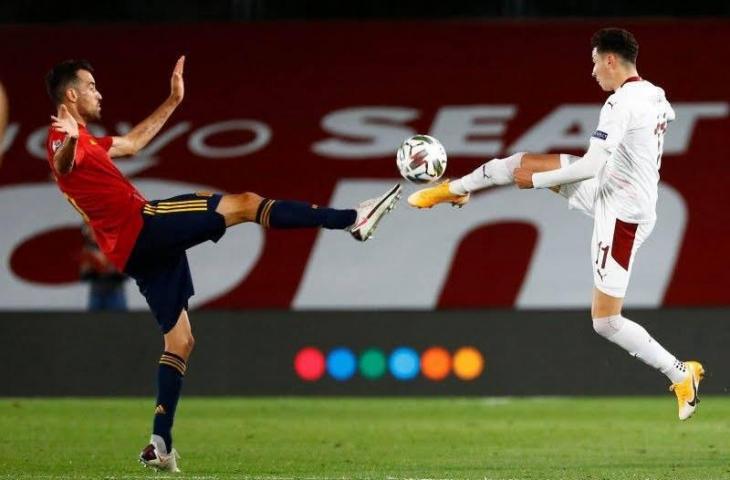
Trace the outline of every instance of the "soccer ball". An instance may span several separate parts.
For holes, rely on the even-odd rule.
[[[415,183],[429,183],[438,180],[444,174],[447,164],[447,156],[444,148],[440,142],[435,138],[427,135],[415,135],[405,140],[398,149],[396,158],[399,171],[404,178]]]

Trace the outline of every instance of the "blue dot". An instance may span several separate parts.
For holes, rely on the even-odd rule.
[[[389,367],[392,375],[399,380],[411,380],[418,375],[420,368],[420,360],[418,354],[414,349],[407,347],[399,347],[392,352],[389,359]]]
[[[356,358],[352,351],[348,348],[340,347],[341,348],[336,348],[329,352],[326,363],[328,372],[335,380],[341,381],[345,381],[349,379],[354,375],[356,368]]]

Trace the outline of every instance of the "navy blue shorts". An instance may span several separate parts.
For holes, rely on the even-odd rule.
[[[209,240],[216,242],[222,237],[226,229],[224,217],[215,211],[222,195],[197,193],[177,196],[168,199],[151,201],[142,208],[143,225],[130,256],[125,267],[125,272],[135,280],[141,292],[145,298],[163,333],[169,332],[175,325],[182,311],[188,309],[188,300],[194,293],[193,283],[186,254],[187,249]]]

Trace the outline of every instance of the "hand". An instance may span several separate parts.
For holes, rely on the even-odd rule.
[[[533,171],[525,168],[517,167],[513,173],[514,181],[520,189],[530,189],[534,187],[532,180]]]
[[[184,68],[185,56],[181,56],[177,61],[172,74],[171,81],[171,92],[170,96],[176,103],[180,103],[184,96],[184,91],[183,72]]]
[[[59,108],[59,112],[58,116],[51,116],[52,121],[53,119],[52,127],[55,131],[63,133],[72,138],[78,138],[79,134],[78,123],[70,113],[65,105],[62,104]]]

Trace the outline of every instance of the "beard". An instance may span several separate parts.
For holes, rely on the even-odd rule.
[[[83,118],[88,122],[96,121],[101,120],[101,111],[100,107],[94,107],[90,109],[84,109],[84,111],[80,113]]]

